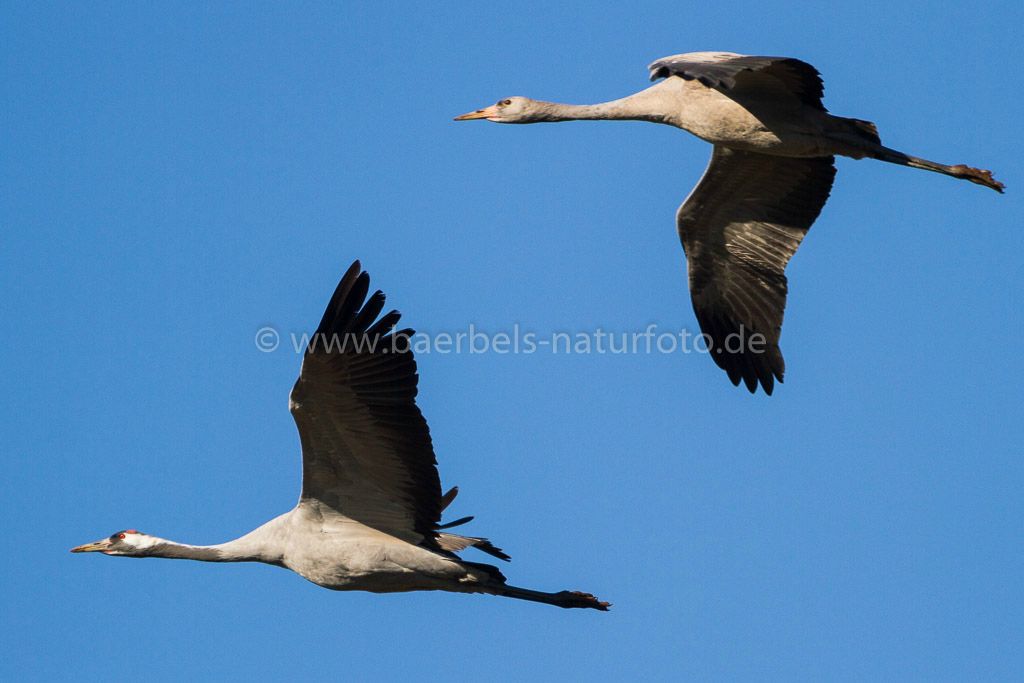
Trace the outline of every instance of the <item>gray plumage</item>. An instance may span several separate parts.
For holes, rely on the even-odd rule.
[[[473,547],[505,561],[510,557],[484,537],[462,536],[441,530],[469,522],[470,517],[441,525],[441,513],[458,495],[455,487],[443,495],[428,426],[416,403],[418,372],[409,341],[413,330],[395,328],[401,317],[397,310],[381,315],[386,298],[379,290],[368,297],[369,277],[356,261],[344,275],[304,353],[301,372],[290,396],[290,407],[299,431],[303,457],[302,493],[295,508],[234,541],[212,546],[192,546],[128,530],[72,550],[135,557],[159,557],[217,562],[255,561],[288,568],[314,583],[330,589],[387,592],[432,590],[499,595],[571,608],[608,609],[608,604],[580,591],[541,592],[510,586],[497,566],[461,560],[455,553]]]
[[[711,161],[701,181],[677,212],[677,229],[686,255],[693,308],[715,363],[725,370],[734,386],[742,382],[753,393],[759,385],[769,395],[784,376],[785,366],[779,343],[788,287],[784,269],[827,200],[835,174],[834,157],[869,158],[945,174],[1002,191],[1003,187],[989,172],[963,165],[948,166],[905,154],[883,146],[872,122],[830,115],[822,104],[823,84],[817,69],[801,60],[784,57],[749,56],[723,52],[700,52],[669,56],[648,66],[655,85],[628,97],[594,105],[571,105],[514,97],[461,116],[455,120],[485,119],[500,123],[532,123],[577,120],[638,120],[677,126],[714,145]]]

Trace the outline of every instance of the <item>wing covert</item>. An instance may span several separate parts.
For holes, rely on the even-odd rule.
[[[759,91],[767,91],[774,95],[785,93],[795,98],[802,104],[824,111],[822,100],[824,89],[820,73],[811,65],[795,58],[763,56],[749,56],[732,53],[719,53],[705,52],[681,54],[659,59],[648,66],[651,80],[676,76],[689,80],[696,80],[708,87],[726,92],[735,91],[737,95]]]

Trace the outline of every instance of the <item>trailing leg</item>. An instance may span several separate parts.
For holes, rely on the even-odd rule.
[[[940,173],[962,179],[985,186],[1002,193],[1005,188],[1004,184],[994,179],[991,171],[974,168],[962,164],[954,165],[946,165],[913,156],[880,145],[875,149],[869,150],[867,156],[887,162]]]
[[[526,589],[508,585],[494,586],[494,594],[502,596],[554,605],[564,608],[589,608],[607,612],[611,604],[600,600],[590,594],[577,591],[562,591],[555,593],[550,593]]]

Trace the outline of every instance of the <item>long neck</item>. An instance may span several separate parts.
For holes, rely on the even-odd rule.
[[[280,538],[282,516],[235,540],[220,544],[207,546],[190,545],[159,538],[154,539],[153,544],[143,556],[177,559],[186,559],[210,562],[261,562],[280,565],[282,558]]]
[[[547,102],[540,103],[542,110],[541,121],[552,122],[575,120],[639,120],[660,123],[668,123],[670,118],[675,114],[676,105],[659,84],[624,98],[602,103],[585,105],[576,105]]]
[[[162,539],[147,550],[144,556],[174,559],[185,559],[212,562],[229,562],[262,561],[260,552],[255,548],[241,547],[237,545],[240,539],[222,544],[206,546],[191,545]]]

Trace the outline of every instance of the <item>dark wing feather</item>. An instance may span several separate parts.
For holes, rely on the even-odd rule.
[[[705,175],[677,212],[677,228],[686,253],[692,302],[702,332],[710,337],[711,356],[736,386],[742,380],[753,394],[759,382],[767,394],[771,395],[775,379],[782,383],[785,364],[778,346],[787,294],[786,266],[827,200],[835,174],[834,157],[792,158],[763,155],[716,146]],[[763,335],[764,345],[758,345],[754,334]]]
[[[511,560],[510,556],[500,548],[494,545],[486,538],[462,536],[448,533],[440,533],[438,536],[438,543],[443,550],[452,553],[457,553],[467,548],[472,547],[498,558],[507,561]]]
[[[436,532],[443,504],[435,456],[427,424],[415,402],[418,378],[416,364],[408,343],[412,330],[393,330],[401,315],[394,310],[374,322],[384,306],[385,297],[379,290],[368,298],[369,278],[356,261],[342,278],[304,355],[301,372],[291,394],[291,410],[299,431],[303,453],[302,500],[314,500],[349,518],[408,541],[437,549]]]
[[[730,53],[690,53],[663,58],[654,62],[649,66],[651,80],[676,76],[689,80],[696,80],[708,87],[727,92],[732,91],[738,96],[764,91],[772,95],[787,93],[803,104],[824,111],[822,100],[824,92],[822,80],[818,71],[811,65],[798,59],[783,57],[737,55]]]

